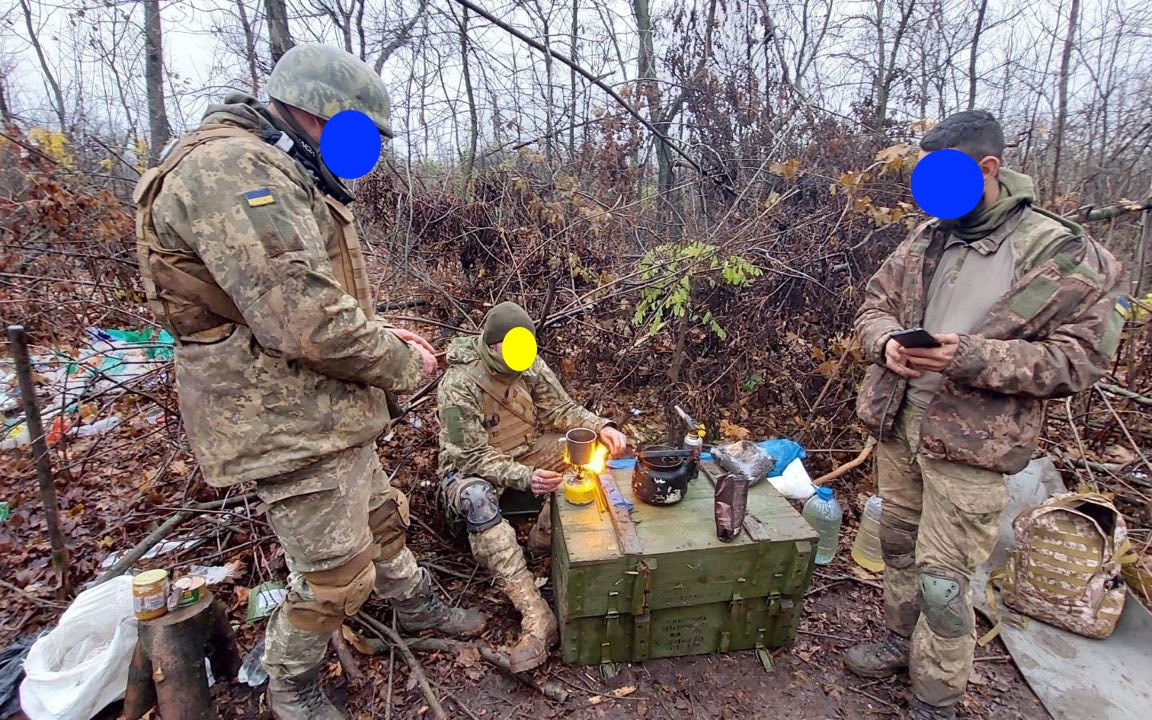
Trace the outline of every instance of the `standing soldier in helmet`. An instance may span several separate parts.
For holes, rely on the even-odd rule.
[[[498,497],[507,487],[548,496],[562,484],[563,460],[559,433],[579,426],[596,430],[601,441],[613,455],[625,450],[628,439],[608,420],[597,416],[574,403],[542,358],[527,358],[521,371],[510,367],[504,353],[505,339],[516,328],[533,336],[531,355],[535,356],[535,326],[525,310],[513,302],[502,302],[491,309],[485,318],[479,336],[454,339],[447,350],[448,368],[437,391],[441,424],[439,470],[449,511],[466,522],[472,554],[492,573],[497,584],[521,614],[521,636],[507,652],[512,672],[526,672],[546,661],[549,647],[557,638],[557,620],[540,593],[511,525],[501,516]],[[540,552],[551,550],[549,507],[547,502],[529,536],[529,547]]]
[[[291,569],[288,597],[269,617],[264,658],[270,710],[280,720],[332,720],[345,717],[321,693],[319,672],[331,634],[375,592],[392,603],[401,629],[470,636],[483,630],[484,615],[444,606],[404,540],[409,521],[406,496],[390,486],[375,453],[374,440],[390,423],[393,393],[409,392],[437,366],[430,345],[418,335],[376,321],[358,237],[347,205],[353,198],[319,158],[319,138],[327,119],[344,110],[366,113],[384,137],[391,137],[388,96],[382,79],[369,66],[344,50],[305,44],[286,52],[267,82],[268,106],[240,93],[209,109],[200,127],[183,136],[140,181],[136,190],[138,249],[145,289],[156,316],[178,340],[175,367],[181,412],[192,448],[208,483],[218,488],[253,481]]]

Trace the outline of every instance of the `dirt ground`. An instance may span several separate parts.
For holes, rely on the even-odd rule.
[[[809,591],[795,644],[773,651],[773,668],[766,672],[752,651],[657,660],[618,667],[616,676],[606,679],[598,668],[567,667],[556,658],[534,675],[537,680],[551,679],[571,695],[564,703],[554,702],[475,658],[436,653],[417,655],[449,718],[496,720],[640,718],[690,720],[774,718],[800,720],[903,717],[910,693],[906,676],[883,681],[858,679],[842,670],[840,655],[853,641],[881,636],[879,582],[862,576],[846,553],[850,535],[845,533],[840,551],[830,566],[818,567]],[[355,656],[362,679],[352,679],[333,653],[329,660],[326,688],[352,719],[433,717],[402,658]],[[1050,717],[1026,684],[999,639],[986,648],[978,648],[974,678],[959,714],[961,718],[1046,719]],[[513,638],[516,623],[510,608],[491,587],[449,578],[444,590],[468,603],[481,603],[494,617],[485,641],[494,646]],[[269,718],[260,691],[234,682],[217,684],[214,689],[222,719]],[[439,565],[466,568],[467,556],[442,554],[433,558]],[[247,649],[257,640],[256,628],[243,626],[240,641]],[[533,562],[538,575],[547,571],[547,559]],[[427,545],[429,532],[415,529]],[[390,710],[388,677],[392,674]],[[114,707],[104,717],[115,718]]]

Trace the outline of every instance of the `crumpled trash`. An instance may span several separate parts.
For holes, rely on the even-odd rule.
[[[244,656],[241,667],[236,679],[254,688],[259,687],[269,678],[261,660],[266,646],[262,635],[257,645]]]
[[[7,718],[17,713],[20,709],[18,690],[19,683],[23,676],[23,661],[36,638],[36,634],[31,634],[18,639],[0,651],[0,718]]]
[[[776,459],[767,452],[754,443],[746,440],[742,440],[733,443],[717,446],[712,449],[711,454],[719,466],[728,473],[737,473],[747,477],[750,486],[754,486],[766,478],[776,465]]]
[[[283,602],[287,595],[287,589],[284,583],[279,581],[270,581],[251,589],[249,593],[247,616],[247,622],[252,623],[267,616],[279,605]]]
[[[204,538],[195,538],[176,540],[166,540],[157,544],[139,559],[144,560],[150,559],[173,551],[191,549],[205,542]],[[100,564],[100,569],[106,569],[111,567],[124,555],[124,551],[118,551],[107,556]]]
[[[781,475],[794,460],[807,457],[807,453],[802,446],[792,440],[784,438],[777,438],[756,442],[755,445],[772,456],[775,460],[775,467],[768,473],[769,478]],[[608,467],[615,469],[632,469],[635,465],[636,459],[633,457],[612,459],[607,462]],[[712,452],[706,452],[701,455],[701,460],[714,460]]]
[[[203,578],[208,586],[216,585],[233,578],[239,570],[239,562],[233,562],[222,566],[209,566],[193,565],[188,568],[187,574]]]
[[[795,458],[790,462],[781,475],[769,478],[769,482],[786,498],[796,500],[806,500],[816,492],[816,488],[813,483],[800,458]]]

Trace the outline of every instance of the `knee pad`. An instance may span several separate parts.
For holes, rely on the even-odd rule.
[[[955,573],[939,568],[926,568],[920,573],[919,580],[921,599],[921,611],[930,629],[937,635],[944,638],[960,638],[973,632],[973,614],[968,593],[969,585],[968,579]]]
[[[915,550],[918,530],[918,526],[894,517],[890,512],[882,511],[880,523],[879,538],[883,558],[886,565],[896,569],[906,569],[912,567],[915,562]]]
[[[375,579],[375,570],[372,559],[376,552],[376,547],[370,547],[352,558],[348,563],[330,570],[301,573],[307,584],[305,592],[290,591],[284,602],[284,610],[289,623],[302,630],[315,633],[331,633],[339,628],[345,618],[356,614],[372,592]]]
[[[375,544],[379,551],[377,559],[384,561],[389,560],[397,556],[405,546],[407,530],[411,523],[409,506],[406,496],[395,488],[391,488],[391,496],[369,515],[368,522]]]
[[[459,491],[459,510],[467,523],[468,531],[474,534],[483,532],[499,524],[502,520],[498,497],[494,487],[486,481],[480,479],[462,480],[468,484]]]

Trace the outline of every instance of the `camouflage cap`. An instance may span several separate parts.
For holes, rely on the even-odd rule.
[[[338,113],[347,110],[358,110],[372,119],[382,135],[391,138],[393,134],[390,124],[390,102],[387,90],[381,77],[372,67],[352,54],[337,48],[319,44],[302,44],[289,49],[276,64],[268,78],[267,91],[269,97],[327,120]]]

